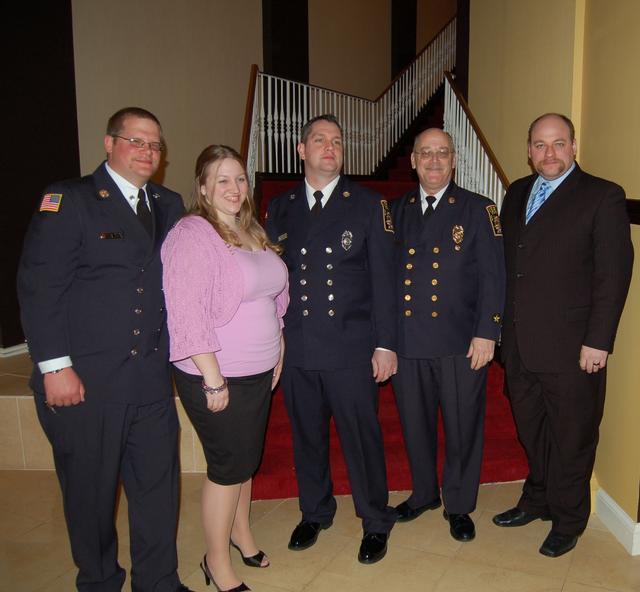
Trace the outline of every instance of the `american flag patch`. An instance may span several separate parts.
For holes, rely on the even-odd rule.
[[[48,193],[50,194],[45,194],[40,205],[40,212],[46,211],[51,212],[58,212],[60,208],[61,202],[63,195],[54,193]]]

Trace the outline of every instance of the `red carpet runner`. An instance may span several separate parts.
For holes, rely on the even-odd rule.
[[[526,458],[517,438],[508,400],[503,394],[503,372],[496,363],[490,367],[487,391],[487,404],[485,428],[485,444],[481,479],[483,483],[511,481],[524,478],[527,473]],[[283,400],[282,394],[279,389],[274,396],[268,427],[263,461],[254,482],[253,499],[267,499],[297,497],[298,493],[294,468],[290,427]],[[381,389],[379,415],[383,431],[389,488],[393,490],[411,490],[411,479],[398,415],[391,386],[387,385]],[[349,494],[350,490],[345,466],[336,433],[332,425],[331,434],[331,464],[335,494]],[[439,438],[439,466],[441,471],[443,454],[443,437],[440,429]]]

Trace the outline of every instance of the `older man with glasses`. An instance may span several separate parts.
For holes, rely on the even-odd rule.
[[[120,479],[128,500],[131,562],[131,588],[140,592],[186,592],[177,575],[176,531],[178,506],[178,425],[168,361],[168,338],[161,281],[160,246],[169,229],[184,211],[181,196],[149,180],[159,168],[163,146],[161,126],[154,114],[136,107],[119,110],[109,120],[104,143],[107,159],[91,176],[55,183],[45,190],[26,237],[17,281],[23,325],[35,367],[31,382],[39,420],[52,446],[74,561],[79,569],[75,584],[81,592],[121,591],[126,573],[118,563],[118,542],[113,519]]]
[[[499,337],[504,300],[505,278],[501,229],[496,206],[488,199],[460,188],[451,180],[457,159],[450,135],[436,128],[423,131],[415,139],[411,162],[419,177],[419,186],[392,203],[396,243],[396,290],[398,309],[398,373],[392,378],[413,479],[412,496],[395,508],[398,522],[412,521],[427,510],[439,508],[443,500],[451,535],[461,542],[475,538],[475,527],[469,515],[475,508],[481,469],[487,368],[493,356],[495,344]],[[442,415],[446,440],[441,500],[437,474],[437,422],[439,408]]]

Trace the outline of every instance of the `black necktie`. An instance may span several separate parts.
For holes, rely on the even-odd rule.
[[[423,214],[423,217],[426,218],[431,215],[434,211],[434,209],[433,205],[436,199],[434,196],[430,195],[426,196],[427,206]]]
[[[315,191],[313,195],[316,201],[315,202],[311,209],[311,214],[315,215],[319,215],[321,213],[322,209],[322,205],[321,201],[323,197],[323,193],[320,191]]]
[[[152,224],[151,213],[147,205],[146,200],[146,196],[144,191],[141,187],[138,192],[138,200],[136,208],[136,213],[138,218],[150,237],[152,234]]]

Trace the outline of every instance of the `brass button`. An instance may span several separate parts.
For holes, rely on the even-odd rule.
[[[307,284],[306,278],[305,280],[304,278],[300,280],[300,284],[303,285],[303,286]]]
[[[438,312],[434,311],[431,314],[432,317],[434,318],[438,317]]]
[[[440,251],[439,247],[434,247],[433,249],[433,253],[438,254]]]
[[[327,282],[326,282],[328,286],[332,286],[333,285],[333,281],[332,279],[328,279]]]
[[[431,280],[431,284],[434,286],[438,285],[438,280],[434,278]]]
[[[332,317],[335,315],[335,311],[333,309],[329,309],[328,311],[328,315]]]
[[[331,254],[332,253],[332,249],[331,247],[327,247],[326,246],[325,251],[327,254]]]
[[[405,310],[404,314],[405,314],[406,317],[410,317],[412,315],[412,311],[410,310]]]
[[[307,251],[306,248],[302,247],[300,251],[302,255],[306,255]]]
[[[306,295],[302,295],[301,298],[302,301],[305,302],[308,300],[308,296]]]
[[[409,270],[413,269],[413,264],[411,263],[407,263],[405,267],[406,267],[407,270]]]
[[[138,353],[137,348],[136,350],[135,348],[130,351],[131,355],[132,356],[136,356]]]
[[[404,285],[409,286],[413,283],[412,282],[410,279],[405,279],[404,281]]]
[[[409,255],[414,255],[416,251],[415,250],[414,248],[409,248],[408,251]]]
[[[406,294],[404,297],[404,300],[407,301],[411,301],[412,298],[410,294]]]
[[[438,269],[439,267],[439,263],[437,262],[433,262],[432,266],[434,269]]]
[[[435,302],[436,301],[438,300],[437,294],[436,296],[435,294],[431,296],[431,301]]]
[[[307,265],[303,263],[300,267],[301,267],[301,270],[305,270],[307,269]]]
[[[142,314],[142,309],[140,308],[136,308],[135,310],[134,308],[134,313],[138,315]]]
[[[141,332],[140,329],[137,328],[133,330],[133,335],[136,336],[140,335]]]
[[[144,288],[140,287],[139,286],[136,290],[136,291],[138,294],[142,294],[144,292]]]
[[[331,270],[333,269],[333,265],[331,264],[327,264],[326,267],[327,270]]]
[[[334,299],[334,295],[333,294],[329,294],[328,296],[328,300],[331,301],[335,300]]]
[[[303,317],[304,316],[308,316],[309,315],[309,311],[306,309],[305,308],[302,312]]]

